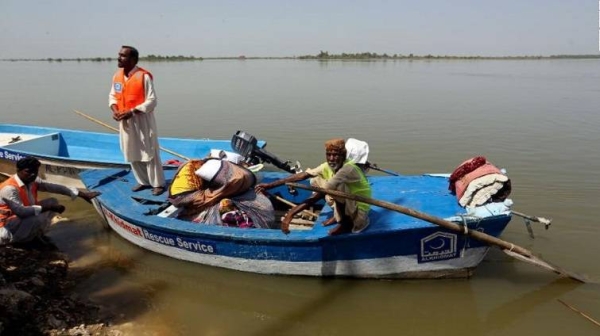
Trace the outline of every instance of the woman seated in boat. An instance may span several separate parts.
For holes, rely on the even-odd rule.
[[[192,221],[197,223],[244,227],[271,228],[274,224],[274,209],[269,199],[265,196],[254,191],[256,180],[255,175],[247,169],[241,166],[225,160],[213,159],[190,161],[180,168],[169,190],[170,200],[173,205],[181,209],[178,218]],[[176,185],[184,185],[188,186],[183,188]],[[192,175],[191,169],[196,169]],[[187,180],[187,184],[181,182]]]

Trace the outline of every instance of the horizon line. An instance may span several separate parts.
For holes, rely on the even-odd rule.
[[[153,61],[176,60],[217,60],[224,59],[235,60],[258,59],[298,59],[302,60],[309,59],[321,60],[334,59],[427,59],[532,59],[555,58],[600,58],[600,54],[564,54],[542,55],[515,55],[493,56],[469,55],[436,55],[428,54],[424,55],[406,54],[395,54],[389,55],[386,53],[380,54],[368,52],[360,53],[351,53],[331,54],[321,52],[321,54],[315,55],[287,56],[247,56],[243,55],[235,56],[216,56],[212,57],[173,55],[157,55],[151,54],[139,57],[140,59]],[[81,57],[69,58],[55,57],[33,58],[19,57],[21,58],[2,58],[0,61],[55,61],[59,62],[64,61],[107,61],[116,60],[116,57]]]

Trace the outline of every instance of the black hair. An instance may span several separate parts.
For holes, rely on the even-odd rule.
[[[17,161],[16,165],[17,171],[21,171],[25,169],[36,170],[41,166],[41,164],[39,160],[33,157],[24,157]]]
[[[134,60],[135,58],[136,65],[139,59],[139,54],[138,50],[135,47],[124,45],[120,48],[125,48],[130,50],[130,55]]]

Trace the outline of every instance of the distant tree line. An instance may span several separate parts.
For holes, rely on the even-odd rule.
[[[299,59],[335,60],[355,60],[378,59],[458,59],[474,60],[479,59],[531,59],[566,58],[570,59],[577,58],[581,59],[596,58],[600,58],[600,54],[570,55],[533,56],[463,56],[441,55],[415,55],[411,53],[406,55],[398,54],[388,55],[387,53],[379,54],[371,52],[355,53],[330,54],[327,51],[321,51],[315,55],[306,55],[296,57]]]
[[[93,62],[111,62],[116,61],[116,58],[108,57],[105,58],[101,57],[94,57],[92,58],[53,58],[31,59],[5,59],[5,61],[43,61],[54,62],[73,61],[80,62],[84,61]],[[170,56],[152,55],[145,56],[141,56],[139,61],[147,61],[151,62],[156,61],[194,61],[203,60],[203,57],[185,56],[180,55],[178,56]]]
[[[400,59],[417,60],[449,59],[466,60],[498,60],[505,59],[509,60],[548,59],[595,59],[600,58],[600,54],[564,55],[538,56],[463,56],[441,55],[432,55],[396,54],[389,55],[388,53],[380,54],[372,52],[352,53],[331,54],[327,51],[321,51],[315,55],[310,55],[283,57],[247,57],[243,55],[232,57],[205,57],[185,56],[181,55],[175,56],[165,56],[152,54],[140,57],[140,61],[153,62],[177,61],[228,60],[270,59],[290,59],[313,60],[396,60]],[[54,62],[73,61],[80,62],[84,61],[93,62],[111,62],[116,61],[116,58],[110,57],[94,57],[92,58],[53,58],[31,59],[4,59],[1,61],[43,61]]]
[[[145,57],[140,57],[140,60],[149,61],[192,61],[203,60],[203,57],[187,56],[180,55],[176,56],[169,56],[155,55],[151,54]]]

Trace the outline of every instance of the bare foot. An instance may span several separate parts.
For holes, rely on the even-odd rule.
[[[336,223],[335,218],[336,217],[332,217],[324,221],[322,225],[324,226],[328,226],[333,224]]]
[[[352,225],[347,225],[349,224],[343,222],[337,226],[333,228],[328,232],[331,236],[349,233],[352,231]]]

